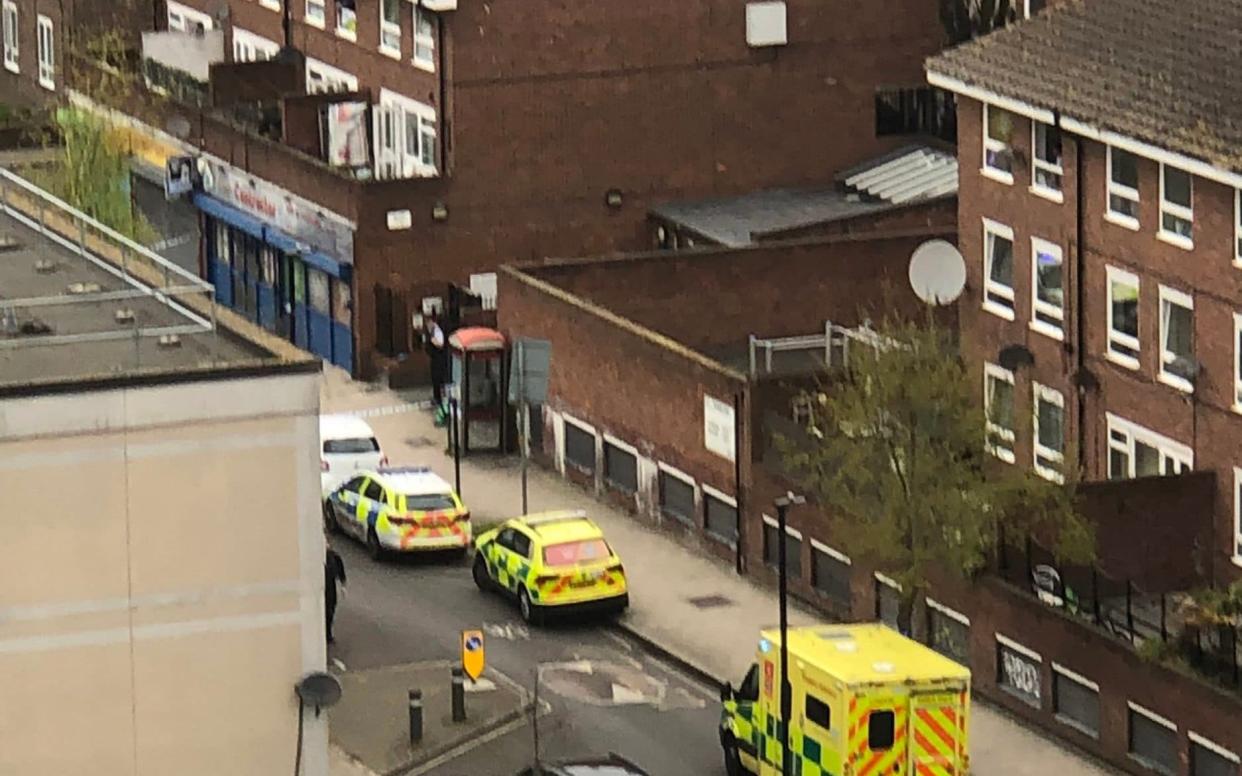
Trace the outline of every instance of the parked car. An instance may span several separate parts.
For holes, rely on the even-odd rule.
[[[427,467],[395,467],[359,472],[334,491],[325,503],[325,529],[331,533],[342,530],[364,542],[371,557],[378,559],[391,552],[405,552],[456,550],[465,555],[472,543],[472,529],[469,511],[449,484]]]
[[[552,764],[544,764],[538,769],[532,767],[524,770],[517,776],[649,776],[649,774],[633,763],[615,754],[610,754],[607,758],[602,759],[569,761]]]
[[[354,416],[342,414],[320,415],[319,421],[321,444],[321,483],[322,497],[326,499],[339,485],[361,470],[372,470],[387,465],[387,460],[371,427],[363,420]]]

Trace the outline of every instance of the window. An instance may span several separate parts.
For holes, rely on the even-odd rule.
[[[899,630],[899,618],[901,587],[897,582],[881,574],[875,573],[876,617],[881,623],[894,630]]]
[[[1178,246],[1188,248],[1192,247],[1193,207],[1193,182],[1190,173],[1161,163],[1160,169],[1161,191],[1161,221],[1159,234],[1161,238]]]
[[[1234,262],[1236,266],[1242,267],[1242,189],[1235,191],[1235,251]]]
[[[1034,397],[1034,463],[1037,473],[1051,480],[1062,481],[1065,446],[1064,399],[1060,392],[1036,383],[1033,388]]]
[[[380,39],[380,51],[399,58],[401,53],[401,37],[400,16],[401,0],[382,0],[382,5]]]
[[[693,480],[671,472],[661,466],[658,476],[659,502],[660,511],[664,515],[693,523],[695,511],[695,493]]]
[[[994,105],[985,105],[983,114],[984,134],[984,174],[1005,183],[1012,183],[1013,155],[1010,143],[1013,127],[1013,115]]]
[[[1033,309],[1032,316],[1032,328],[1056,339],[1063,339],[1064,292],[1063,256],[1060,246],[1038,238],[1032,238]]]
[[[1192,391],[1194,374],[1194,328],[1193,301],[1190,296],[1162,285],[1159,290],[1161,309],[1160,327],[1161,349],[1161,363],[1160,376],[1161,380],[1181,390]]]
[[[754,702],[758,700],[759,694],[759,673],[757,664],[752,664],[750,668],[736,691],[735,695],[738,700]]]
[[[1175,475],[1192,470],[1193,464],[1193,454],[1189,448],[1163,436],[1107,412],[1106,417],[1109,430],[1109,470],[1108,475],[1110,479],[1125,479],[1139,477]]]
[[[1135,229],[1139,226],[1139,204],[1137,158],[1134,154],[1109,145],[1107,161],[1108,171],[1108,208],[1107,217],[1114,222]]]
[[[1035,708],[1041,708],[1042,702],[1041,685],[1041,670],[1042,658],[1036,653],[1002,636],[997,633],[997,661],[998,683],[1002,689],[1012,694]]]
[[[1132,369],[1139,367],[1138,357],[1140,351],[1139,328],[1139,297],[1140,289],[1139,280],[1136,275],[1111,267],[1107,267],[1109,315],[1108,356],[1113,360]]]
[[[55,62],[53,24],[50,18],[39,14],[37,18],[38,68],[38,83],[43,87],[50,90],[55,90]]]
[[[1032,121],[1033,175],[1033,190],[1058,202],[1062,201],[1062,144],[1060,130],[1056,126],[1037,121]]]
[[[983,307],[989,311],[1009,320],[1014,320],[1014,290],[1013,229],[988,219],[983,219],[984,235],[985,287]]]
[[[14,73],[19,72],[19,37],[18,14],[17,6],[13,0],[4,0],[2,13],[3,41],[4,67]]]
[[[895,727],[895,713],[891,710],[879,710],[868,713],[868,747],[874,751],[881,751],[891,749],[894,743]]]
[[[605,438],[604,447],[604,477],[609,484],[622,491],[629,494],[637,493],[638,488],[638,470],[637,457],[633,448],[623,447]]]
[[[378,441],[374,438],[358,437],[360,438],[334,439],[327,439],[322,444],[322,451],[326,454],[340,454],[349,455],[368,454],[381,451]]]
[[[1023,0],[1024,4],[1024,18],[1029,19],[1037,13],[1043,10],[1046,6],[1048,0]]]
[[[282,10],[281,0],[259,0],[260,5],[271,10],[278,11]]]
[[[437,18],[421,6],[414,6],[414,41],[413,64],[421,68],[434,71],[436,64],[435,52],[438,23]]]
[[[563,423],[564,429],[564,460],[566,464],[586,473],[594,473],[596,465],[596,438],[593,430],[586,426],[582,426],[566,418]]]
[[[1237,754],[1191,731],[1189,735],[1190,739],[1190,776],[1238,776],[1240,759]]]
[[[963,665],[969,665],[969,619],[960,613],[927,597],[928,635],[928,644],[938,652]]]
[[[1233,337],[1235,354],[1234,373],[1234,409],[1242,413],[1242,313],[1234,313],[1234,333]]]
[[[350,480],[340,488],[341,490],[351,492],[357,494],[361,490],[365,477],[359,476]]]
[[[1171,721],[1134,703],[1129,702],[1129,742],[1128,750],[1131,756],[1152,770],[1172,776],[1179,772],[1177,728]]]
[[[167,4],[168,30],[184,32],[201,36],[208,30],[214,29],[215,25],[214,20],[210,15],[170,0]]]
[[[1233,555],[1235,564],[1242,565],[1242,468],[1234,467],[1235,480],[1234,485],[1234,505],[1235,511],[1234,550]]]
[[[330,92],[347,92],[358,91],[358,77],[320,61],[308,57],[306,61],[307,79],[307,92],[311,94]]]
[[[543,558],[546,565],[553,566],[568,566],[583,563],[593,563],[608,559],[612,553],[606,542],[602,538],[553,544],[545,547],[543,551]]]
[[[451,495],[446,493],[438,494],[407,494],[403,495],[404,503],[404,511],[419,511],[426,512],[458,509],[457,504]]]
[[[436,112],[432,107],[386,89],[380,89],[380,104],[376,109],[377,122],[376,157],[377,176],[383,178],[433,176],[437,174]]]
[[[356,40],[357,23],[356,16],[356,0],[336,0],[336,32],[338,36],[351,40]]]
[[[952,143],[956,143],[956,105],[953,93],[934,87],[921,86],[905,88],[877,88],[875,96],[875,121],[877,137],[897,135],[930,135]]]
[[[764,563],[773,568],[779,568],[779,555],[780,547],[778,543],[779,524],[777,520],[767,515],[763,515],[763,549]],[[789,579],[796,579],[801,577],[801,558],[802,534],[787,525],[785,540],[786,564],[786,572]]]
[[[812,539],[811,543],[812,575],[812,585],[815,590],[843,608],[848,609],[851,603],[851,560],[845,555]]]
[[[279,52],[279,44],[263,37],[242,29],[234,27],[232,33],[234,58],[234,62],[248,62],[270,60]]]
[[[305,21],[309,24],[320,28],[324,28],[326,15],[325,6],[325,0],[306,0],[305,11]]]
[[[730,543],[736,542],[738,531],[738,514],[735,500],[705,485],[703,489],[704,495],[704,522],[706,531],[715,537]]]
[[[805,716],[807,720],[825,730],[831,730],[831,710],[828,704],[807,693],[805,701]]]
[[[531,547],[532,543],[530,537],[520,532],[515,531],[512,542],[512,548],[515,553],[522,557],[529,559],[531,558]]]
[[[1058,720],[1073,727],[1090,736],[1098,738],[1100,713],[1099,696],[1099,688],[1097,684],[1055,663],[1053,663],[1053,704],[1054,712]]]
[[[367,483],[363,495],[367,498],[376,501],[383,502],[386,500],[383,488],[376,481],[372,480]]]
[[[987,440],[988,449],[995,456],[1009,463],[1015,463],[1014,445],[1015,435],[1014,410],[1014,374],[1010,371],[986,362],[984,366],[985,382],[985,405]]]

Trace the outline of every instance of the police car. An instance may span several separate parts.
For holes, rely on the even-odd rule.
[[[325,503],[325,527],[330,532],[343,531],[364,542],[371,556],[377,560],[390,552],[410,552],[440,550],[456,550],[465,553],[471,545],[472,533],[469,511],[448,483],[426,467],[386,467],[359,473],[335,490]]]
[[[581,511],[559,511],[513,518],[476,539],[476,554],[472,571],[475,584],[483,591],[496,590],[517,601],[523,619],[528,622],[539,622],[547,613],[620,612],[629,604],[627,580],[621,561],[608,544],[598,526]]]

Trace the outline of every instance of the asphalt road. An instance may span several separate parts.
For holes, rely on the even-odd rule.
[[[480,593],[472,582],[467,564],[451,559],[402,558],[381,563],[372,562],[355,541],[340,535],[331,540],[345,560],[349,583],[337,612],[334,643],[328,655],[352,671],[420,660],[457,658],[462,629],[484,628],[488,665],[533,692],[539,673],[539,699],[546,701],[550,711],[537,722],[543,760],[602,756],[613,751],[637,763],[654,776],[716,775],[724,773],[717,734],[719,716],[717,692],[655,659],[598,620],[560,623],[526,628],[512,605],[493,594]],[[535,735],[529,723],[429,771],[435,776],[511,776],[532,763]]]

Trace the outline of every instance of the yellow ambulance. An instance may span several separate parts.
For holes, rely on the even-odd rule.
[[[789,743],[793,766],[790,773],[808,776],[963,776],[970,770],[967,749],[971,673],[964,666],[880,624],[808,626],[788,629],[788,660],[791,690]],[[780,633],[776,630],[761,632],[756,660],[738,689],[726,684],[722,689],[723,706],[720,735],[729,775],[781,776]]]

